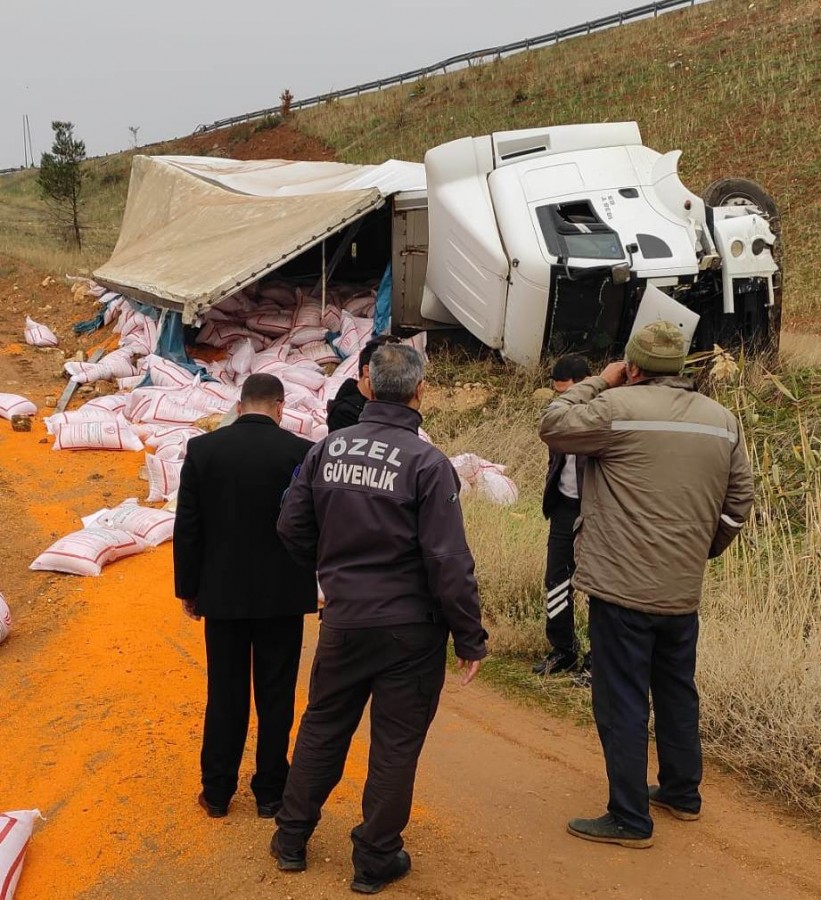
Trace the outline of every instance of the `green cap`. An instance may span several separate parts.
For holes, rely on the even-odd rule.
[[[665,374],[679,374],[683,368],[686,356],[684,335],[677,326],[669,322],[661,320],[646,325],[631,336],[626,346],[625,355],[627,360],[648,373]]]

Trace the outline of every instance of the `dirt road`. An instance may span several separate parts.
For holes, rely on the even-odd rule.
[[[228,818],[208,821],[196,804],[204,676],[201,626],[183,618],[173,597],[169,545],[112,565],[97,580],[28,572],[28,563],[57,536],[79,526],[78,516],[146,492],[138,474],[142,454],[52,452],[39,422],[31,434],[15,434],[0,420],[0,515],[4,524],[0,553],[0,588],[11,604],[16,628],[0,652],[0,810],[39,807],[47,820],[37,828],[17,895],[20,900],[266,898],[312,900],[350,896],[350,829],[356,823],[367,758],[366,733],[357,734],[342,784],[332,797],[310,850],[310,871],[293,877],[278,873],[267,852],[272,825],[257,819],[248,786],[250,756]],[[564,834],[567,817],[601,813],[605,794],[603,767],[594,731],[517,704],[481,682],[464,689],[450,679],[421,764],[413,820],[405,836],[415,865],[411,878],[390,889],[399,898],[645,898],[808,898],[821,896],[821,843],[809,828],[748,793],[735,780],[707,767],[704,816],[699,823],[680,823],[659,812],[655,847],[642,852],[589,844]],[[37,402],[54,389],[52,358],[24,347],[0,354],[0,390],[24,390]],[[309,663],[317,630],[313,622],[307,632],[303,669]],[[5,347],[14,335],[0,322],[0,343]],[[304,706],[306,678],[303,670],[297,702]]]

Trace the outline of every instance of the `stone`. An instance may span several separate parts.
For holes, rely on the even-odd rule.
[[[30,432],[32,429],[32,421],[31,416],[25,415],[11,415],[11,422],[12,430],[18,432]]]
[[[118,389],[117,385],[110,381],[99,380],[94,385],[94,392],[96,396],[104,396],[117,393]]]
[[[555,396],[555,391],[549,388],[537,388],[532,395],[533,399],[538,401],[541,403],[549,403]]]
[[[56,408],[59,399],[55,396],[48,396],[44,398],[44,406],[51,409]]]

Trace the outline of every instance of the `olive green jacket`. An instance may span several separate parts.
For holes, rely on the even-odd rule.
[[[552,451],[587,455],[585,486],[575,545],[577,567],[573,583],[578,590],[616,604],[654,614],[686,614],[697,610],[707,560],[724,552],[743,527],[753,505],[753,480],[738,419],[720,404],[694,390],[691,382],[681,377],[656,377],[645,382],[609,389],[603,378],[592,376],[553,400],[541,419],[539,434]]]

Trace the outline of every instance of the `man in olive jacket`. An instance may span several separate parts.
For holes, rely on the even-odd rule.
[[[720,404],[696,392],[691,382],[679,376],[685,360],[685,342],[680,330],[670,323],[657,322],[643,328],[627,342],[626,363],[612,363],[603,372],[576,385],[551,403],[541,420],[540,435],[552,451],[587,455],[580,527],[577,533],[575,587],[590,595],[593,710],[604,752],[610,788],[608,814],[597,819],[572,819],[567,828],[575,837],[636,847],[651,846],[653,827],[648,804],[665,808],[679,819],[697,819],[700,812],[701,753],[698,729],[698,696],[694,682],[699,604],[707,559],[721,554],[741,530],[753,503],[753,481],[738,420]],[[648,694],[653,696],[659,769],[657,786],[647,786]]]
[[[174,562],[176,595],[191,618],[204,617],[208,691],[201,759],[203,791],[198,801],[210,817],[224,817],[235,790],[249,722],[252,673],[258,724],[256,771],[250,783],[261,818],[272,818],[280,803],[288,771],[287,757],[305,614],[317,610],[317,589],[314,569],[293,562],[277,537],[276,522],[283,494],[312,444],[280,428],[284,395],[282,383],[275,376],[254,373],[243,384],[238,418],[233,424],[190,440],[181,474],[174,534]]]

